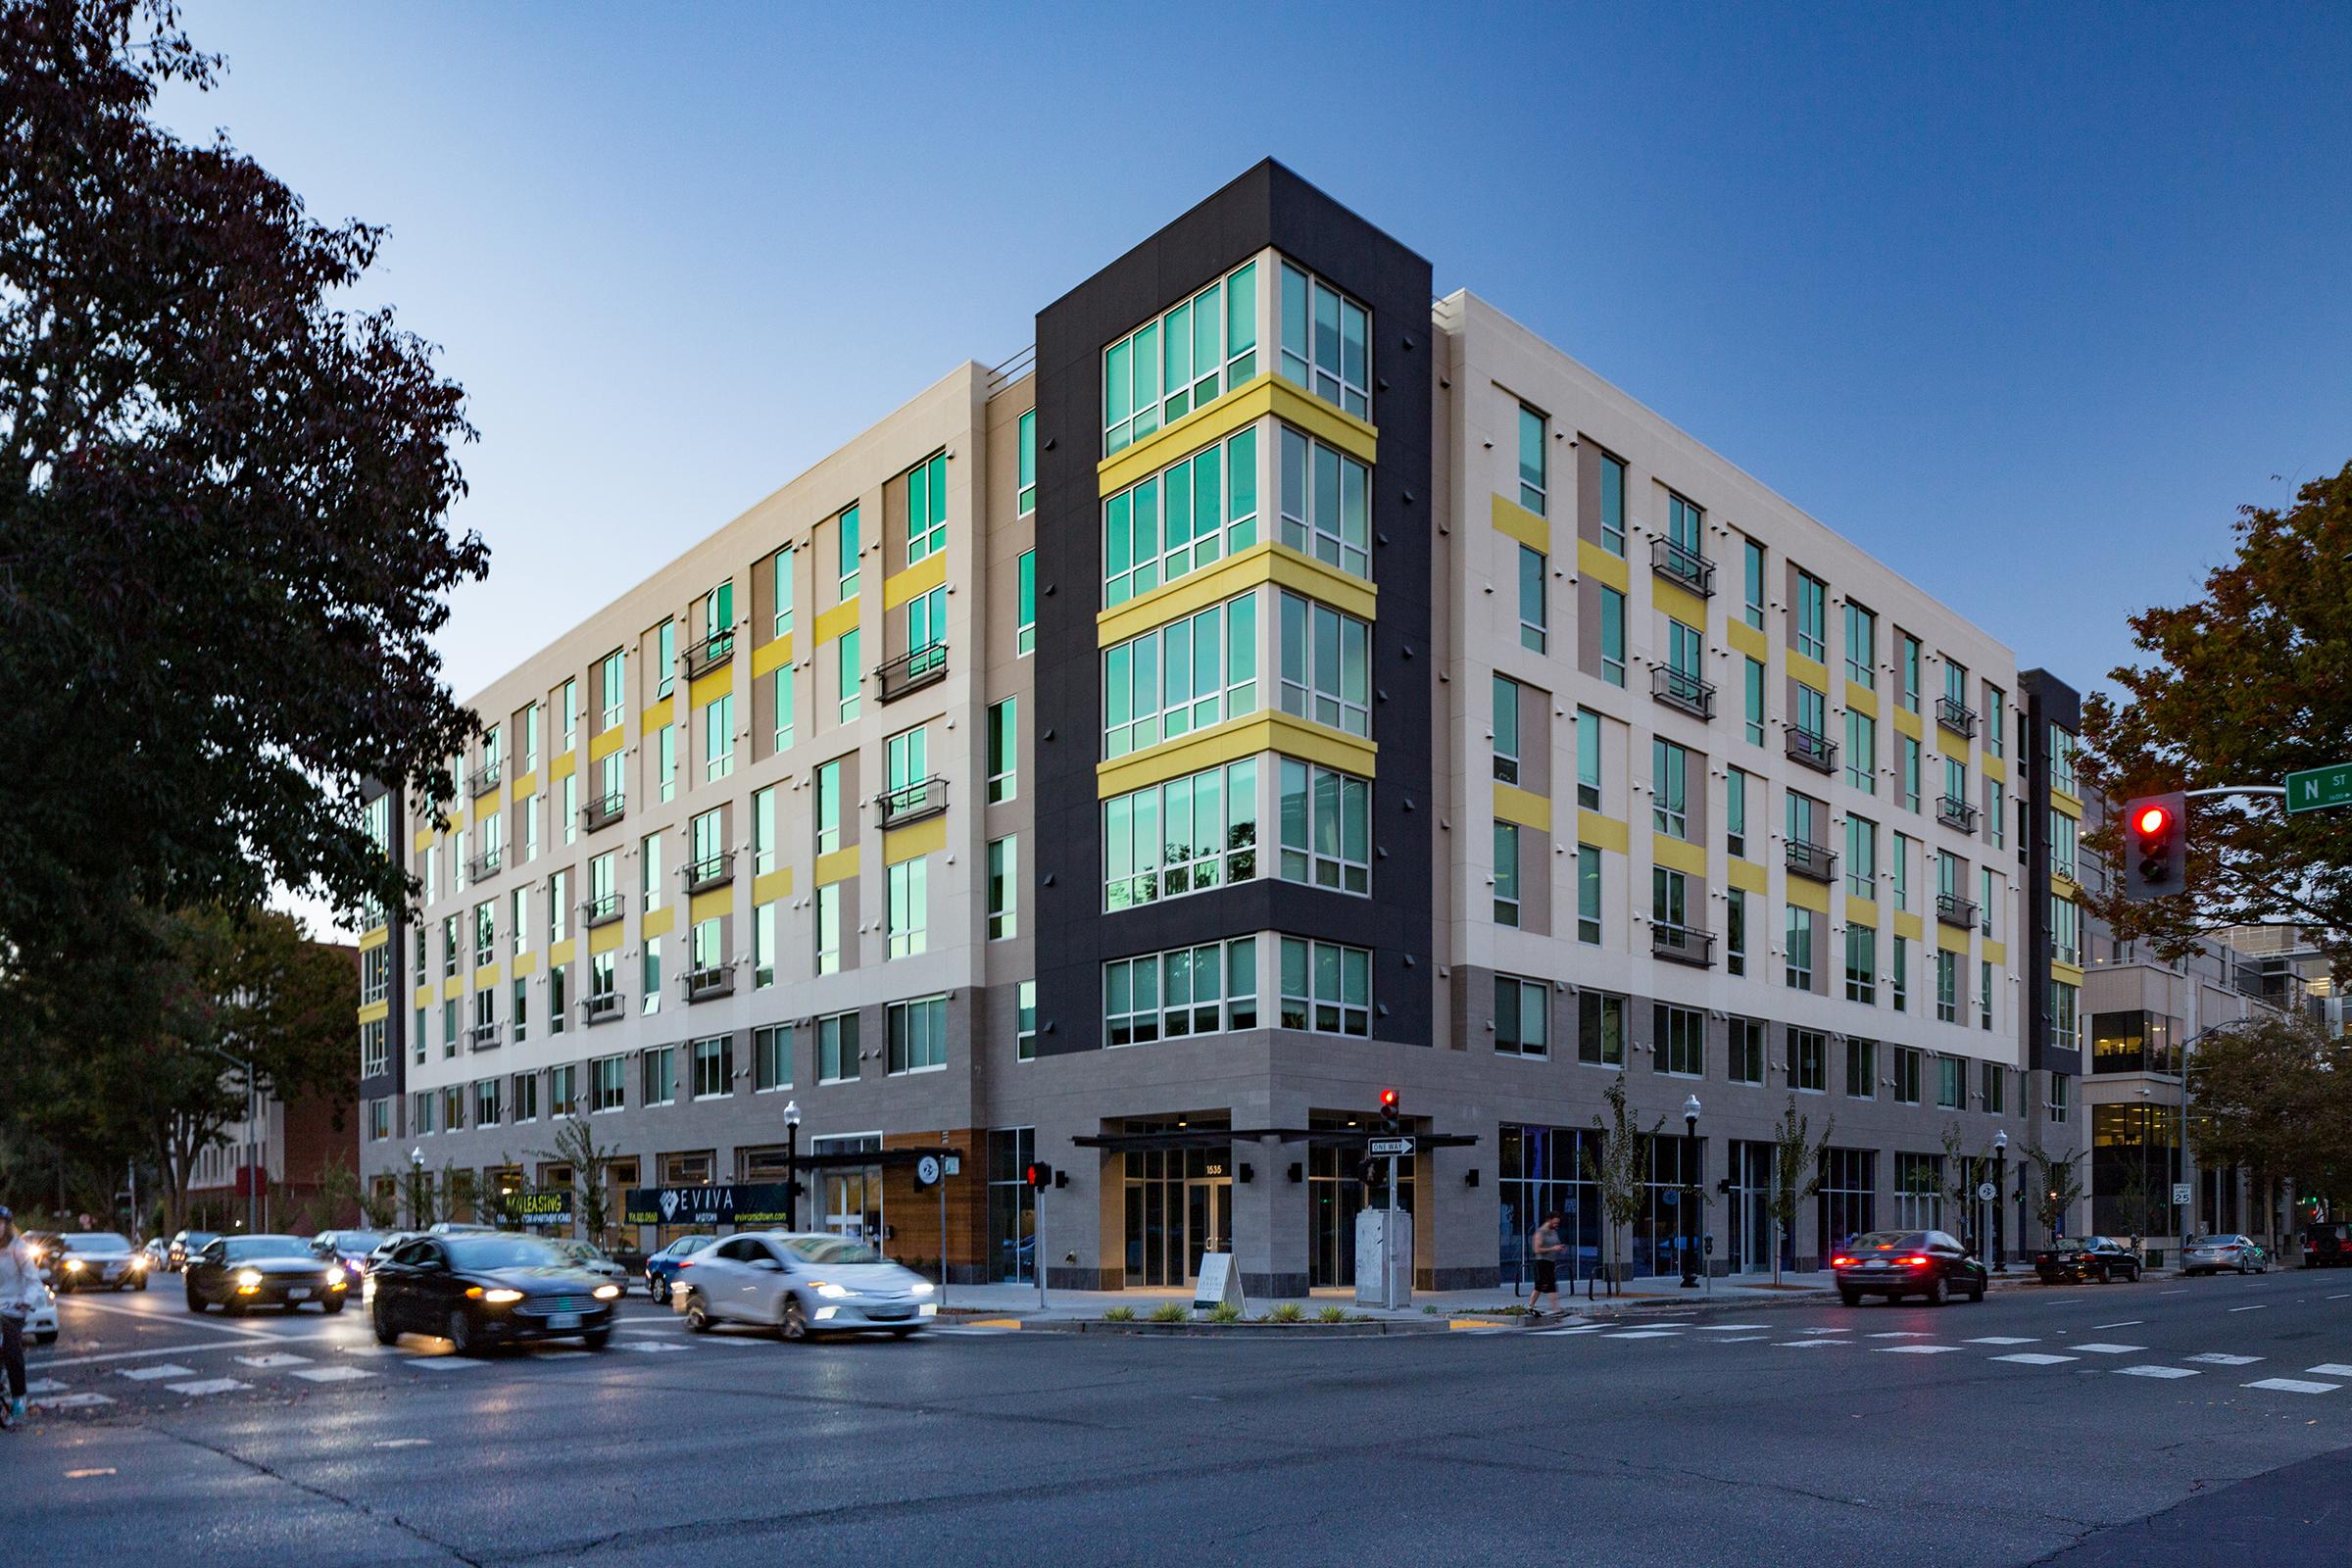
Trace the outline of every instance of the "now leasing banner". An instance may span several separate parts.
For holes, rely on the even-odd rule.
[[[528,1227],[569,1228],[573,1221],[573,1191],[567,1187],[514,1191],[501,1195],[502,1217],[508,1224]]]
[[[789,1225],[789,1185],[781,1182],[628,1189],[624,1194],[624,1223],[708,1227],[719,1226],[763,1227]]]

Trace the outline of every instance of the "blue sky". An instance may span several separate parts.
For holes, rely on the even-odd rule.
[[[460,593],[444,644],[460,695],[478,687],[966,358],[994,364],[1029,343],[1035,309],[1263,155],[1275,155],[1432,259],[1441,294],[1466,284],[2043,664],[2086,687],[2129,654],[2128,612],[2192,596],[2240,502],[2275,503],[2352,454],[2352,12],[2331,4],[2285,8],[1573,7],[1067,8],[190,4],[196,40],[230,57],[222,90],[167,99],[165,118],[193,135],[220,126],[328,218],[359,216],[392,229],[367,292],[441,347],[480,430],[459,517],[493,545],[492,577]]]

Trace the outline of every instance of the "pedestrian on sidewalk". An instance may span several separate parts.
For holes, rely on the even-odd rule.
[[[1546,1296],[1550,1296],[1553,1311],[1561,1310],[1557,1291],[1557,1261],[1566,1249],[1559,1235],[1564,1215],[1555,1212],[1545,1215],[1531,1239],[1535,1275],[1527,1319],[1531,1324],[1544,1316],[1542,1304]]]
[[[24,1330],[39,1299],[42,1287],[30,1249],[14,1225],[13,1210],[0,1205],[0,1364],[4,1364],[7,1386],[5,1391],[6,1412],[11,1422],[24,1418],[27,1377],[24,1347]]]

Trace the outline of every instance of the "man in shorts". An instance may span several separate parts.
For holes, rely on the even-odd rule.
[[[1544,1216],[1531,1240],[1531,1250],[1534,1259],[1534,1289],[1530,1300],[1528,1320],[1531,1324],[1544,1316],[1543,1303],[1548,1295],[1553,1312],[1560,1310],[1557,1289],[1557,1261],[1566,1249],[1559,1235],[1564,1216],[1556,1212]]]

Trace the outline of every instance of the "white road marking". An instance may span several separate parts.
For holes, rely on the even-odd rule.
[[[1907,1344],[1875,1348],[1877,1353],[1899,1353],[1930,1354],[1957,1352],[1960,1348],[1956,1346]]]
[[[1700,1331],[1719,1333],[1739,1333],[1768,1328],[1763,1324],[1720,1324],[1706,1326]]]
[[[660,1352],[686,1351],[690,1347],[679,1343],[665,1341],[626,1343],[615,1347],[619,1350],[634,1352]],[[991,1330],[982,1332],[992,1333],[1000,1332]]]
[[[2159,1379],[2177,1379],[2201,1375],[2194,1369],[2148,1364],[2137,1364],[2116,1369],[2117,1374]]]
[[[369,1445],[374,1448],[383,1449],[397,1449],[431,1446],[431,1440],[422,1438],[400,1438],[402,1439],[378,1440]]]
[[[208,1396],[227,1392],[249,1389],[252,1385],[230,1378],[223,1377],[172,1384],[167,1386],[173,1392],[185,1396]]]
[[[2229,1308],[2229,1312],[2234,1313],[2255,1310],[2268,1309],[2270,1303],[2259,1303],[2257,1304]]]
[[[2120,1321],[2094,1325],[2094,1330],[2100,1330],[2140,1325],[2145,1320],[2122,1320]]]
[[[1785,1342],[1780,1342],[1779,1348],[1804,1348],[1848,1347],[1851,1342],[1816,1338],[1818,1339]]]
[[[406,1363],[410,1366],[431,1371],[476,1369],[487,1365],[484,1361],[453,1355],[409,1358]]]
[[[241,1364],[258,1369],[270,1369],[309,1364],[313,1358],[281,1352],[271,1352],[259,1355],[239,1355],[231,1358]]]
[[[114,1375],[136,1381],[150,1381],[172,1377],[186,1378],[193,1374],[193,1369],[174,1363],[168,1362],[162,1365],[117,1369]]]
[[[377,1374],[360,1368],[337,1365],[292,1370],[291,1376],[309,1381],[321,1383],[342,1382],[374,1378]]]
[[[1681,1330],[1663,1329],[1659,1330],[1640,1330],[1611,1333],[1604,1336],[1612,1339],[1629,1340],[1642,1340],[1672,1337],[1679,1337]]]
[[[2338,1384],[2281,1378],[2270,1378],[2247,1383],[2241,1387],[2280,1392],[2311,1395],[2332,1392],[2339,1388]]]
[[[1971,1339],[1965,1343],[1977,1345],[2009,1346],[2038,1343],[2038,1337],[2017,1337],[1991,1336]]]
[[[1805,1328],[1801,1332],[1816,1335],[1826,1335],[1848,1334],[1853,1332],[1850,1327],[1838,1326],[1839,1327],[1817,1327]]]
[[[1754,1335],[1730,1338],[1710,1343],[1729,1344],[1758,1343],[1768,1339],[1769,1335]]]
[[[2329,1296],[2324,1298],[2329,1301],[2348,1299],[2352,1299],[2352,1293]]]
[[[2187,1288],[2181,1288],[2171,1290],[2158,1292],[2159,1296],[2169,1296],[2182,1294],[2187,1294]]]
[[[2147,1348],[2140,1346],[2111,1343],[2080,1343],[2075,1348],[2081,1351],[2105,1354],[2116,1354],[2136,1352]]]
[[[62,1395],[28,1401],[32,1407],[47,1409],[63,1409],[83,1408],[110,1405],[115,1401],[109,1396],[95,1394],[82,1393]]]
[[[2206,1352],[2183,1357],[2186,1361],[2225,1366],[2243,1366],[2257,1363],[2265,1357],[2238,1355],[2217,1352]]]
[[[1926,1331],[1886,1331],[1873,1333],[1869,1337],[1875,1339],[1924,1339],[1933,1338],[1933,1334]]]
[[[2352,1379],[2352,1365],[2336,1363],[2325,1363],[2305,1368],[2308,1373],[2320,1376]]]
[[[149,1324],[225,1335],[245,1339],[273,1339],[278,1337],[267,1330],[238,1327],[193,1314],[179,1315],[157,1310],[141,1310],[118,1304],[107,1304],[74,1298],[74,1305],[79,1309],[94,1310],[131,1318]]]
[[[67,1392],[71,1386],[45,1378],[29,1382],[26,1391],[28,1396],[35,1396]]]
[[[2080,1358],[2068,1355],[2034,1352],[2020,1352],[1990,1357],[1996,1361],[2032,1365],[2052,1365],[2074,1361]]]
[[[117,1475],[119,1472],[116,1466],[74,1469],[65,1472],[65,1479],[85,1479]]]

